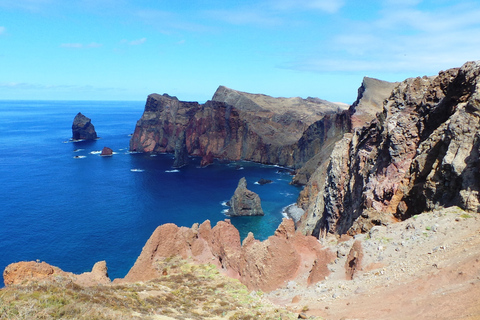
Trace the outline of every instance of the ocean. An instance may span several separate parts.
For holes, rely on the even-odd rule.
[[[283,208],[296,201],[300,189],[289,184],[291,177],[289,171],[278,167],[245,162],[217,162],[205,168],[199,168],[199,158],[192,158],[188,166],[176,170],[172,169],[173,155],[152,155],[128,152],[130,136],[143,112],[145,102],[93,101],[0,101],[0,195],[0,271],[12,262],[40,260],[59,267],[65,271],[79,273],[90,271],[96,261],[106,260],[110,279],[124,277],[139,255],[145,243],[157,226],[168,222],[188,227],[209,219],[213,226],[219,221],[229,218],[225,214],[225,202],[230,199],[241,177],[246,177],[248,188],[261,196],[265,217],[232,217],[231,221],[239,229],[242,239],[251,231],[257,239],[263,240],[272,235],[283,217]],[[91,118],[100,139],[93,141],[71,142],[71,125],[78,111]],[[114,150],[112,157],[100,157],[104,145]],[[260,185],[254,183],[262,178],[273,180],[272,184]]]

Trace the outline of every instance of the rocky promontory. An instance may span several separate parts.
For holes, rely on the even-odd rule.
[[[138,122],[130,142],[130,151],[160,153],[186,149],[189,155],[202,157],[202,163],[207,164],[215,158],[230,160],[249,160],[261,163],[276,164],[293,167],[298,167],[307,161],[313,151],[306,151],[312,142],[312,149],[318,149],[317,141],[303,141],[301,147],[297,146],[305,131],[313,124],[328,116],[328,124],[322,130],[326,133],[336,122],[331,120],[348,107],[347,105],[332,103],[315,98],[274,98],[266,95],[245,93],[220,86],[211,100],[202,105],[196,102],[185,102],[166,94],[152,94],[148,96],[144,113]]]
[[[79,112],[75,117],[72,126],[72,140],[93,140],[97,139],[97,134],[93,125],[91,122],[91,119],[85,116]]]
[[[264,214],[263,210],[261,206],[261,200],[258,194],[252,191],[247,189],[247,183],[245,177],[244,177],[239,180],[238,185],[231,199],[226,203],[230,207],[226,215],[233,216],[263,216]]]

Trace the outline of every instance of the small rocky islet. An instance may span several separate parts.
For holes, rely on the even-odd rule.
[[[201,156],[203,165],[211,164],[213,159],[246,160],[295,168],[292,183],[304,186],[295,205],[302,214],[295,220],[285,219],[272,237],[258,242],[251,233],[241,242],[236,229],[227,219],[212,227],[208,221],[188,228],[167,224],[156,229],[127,276],[110,283],[102,263],[85,275],[67,275],[78,285],[114,286],[169,277],[171,258],[181,259],[194,264],[213,263],[222,274],[238,279],[250,290],[269,293],[265,298],[303,316],[381,318],[398,319],[415,317],[422,308],[442,318],[448,312],[460,318],[479,317],[478,299],[469,299],[480,296],[480,252],[475,244],[480,243],[479,225],[480,197],[480,60],[441,72],[437,76],[410,78],[396,84],[365,77],[352,106],[329,102],[316,98],[276,98],[219,87],[211,100],[203,104],[181,101],[173,96],[153,94],[148,96],[144,112],[130,141],[130,151],[154,153],[175,153],[176,166],[183,166],[190,156]],[[55,281],[54,274],[62,271],[34,262],[20,262],[8,266],[3,273],[7,289],[17,283],[25,285],[34,281]],[[417,309],[408,312],[388,301],[397,299],[396,305],[412,303],[410,297],[417,299]],[[428,297],[440,307],[432,309],[420,296]],[[432,282],[417,288],[412,282],[420,282],[427,276]],[[393,298],[397,291],[408,290],[410,295]],[[379,296],[389,307],[376,309]],[[239,181],[239,188],[247,191],[245,182]],[[393,289],[378,289],[383,284],[391,285]],[[87,122],[79,116],[78,127]],[[438,296],[443,287],[451,288]],[[448,299],[456,302],[445,307]]]

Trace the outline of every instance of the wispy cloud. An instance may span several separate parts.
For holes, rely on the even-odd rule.
[[[41,11],[45,6],[53,4],[54,0],[1,0],[0,3],[0,7],[8,8],[25,10],[35,12]]]
[[[325,12],[326,13],[335,13],[339,11],[345,4],[345,0],[276,0],[272,2],[272,7],[283,10],[302,9],[313,9]]]
[[[205,11],[205,15],[213,19],[222,21],[230,24],[239,25],[250,25],[266,27],[273,27],[282,24],[282,20],[274,15],[268,10],[259,10],[256,8],[241,8],[243,9],[227,10],[213,10]]]
[[[212,29],[202,23],[197,23],[194,18],[188,15],[182,15],[178,13],[169,11],[159,10],[137,10],[134,14],[135,17],[144,23],[153,27],[162,33],[167,34],[171,34],[180,31],[195,32],[193,33],[205,32]]]
[[[76,43],[64,43],[60,45],[60,47],[65,48],[77,49],[90,48],[97,48],[102,47],[102,44],[96,43],[97,42],[92,42],[88,44]]]
[[[433,73],[443,69],[460,65],[469,60],[474,60],[480,58],[480,22],[478,18],[480,14],[480,5],[462,6],[452,6],[444,7],[435,11],[424,11],[414,5],[419,1],[411,0],[409,4],[400,9],[394,10],[387,6],[380,11],[380,18],[374,21],[364,22],[347,21],[340,32],[334,35],[328,40],[322,43],[321,49],[301,58],[290,64],[289,68],[312,71],[325,72],[343,71],[348,72],[420,72]],[[389,6],[398,1],[390,0]]]
[[[83,91],[87,92],[92,91],[118,91],[125,90],[124,88],[108,87],[98,87],[90,85],[63,85],[41,84],[37,83],[17,82],[0,82],[0,89],[9,90],[24,90],[47,91],[76,91],[74,92]]]
[[[135,46],[140,45],[146,42],[147,39],[144,37],[139,39],[128,41],[130,40],[123,39],[121,42],[122,44],[126,44],[131,46]]]

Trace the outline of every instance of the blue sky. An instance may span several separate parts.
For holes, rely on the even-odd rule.
[[[280,0],[234,1],[90,0],[0,0],[0,99],[101,100],[144,100],[149,93],[168,93],[182,100],[204,101],[210,99],[219,85],[243,91],[279,96],[317,97],[331,101],[353,103],[363,77],[368,76],[390,81],[401,81],[408,77],[437,74],[441,70],[460,66],[467,61],[480,59],[480,1],[428,0]]]

